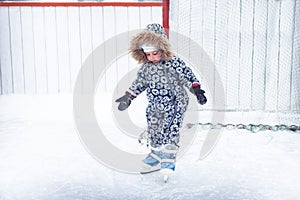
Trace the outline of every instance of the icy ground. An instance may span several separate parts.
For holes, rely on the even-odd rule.
[[[220,139],[214,150],[203,160],[198,159],[201,146],[206,136],[206,131],[199,131],[192,146],[177,163],[176,173],[171,176],[167,184],[163,183],[161,174],[157,173],[147,175],[127,174],[112,170],[100,164],[85,150],[76,132],[72,112],[72,97],[63,95],[55,96],[27,96],[9,95],[0,97],[0,200],[7,200],[59,200],[123,199],[121,200],[140,199],[231,200],[295,200],[300,198],[300,134],[294,134],[287,132],[269,132],[251,133],[239,130],[223,131]],[[111,123],[109,133],[113,139],[113,134],[118,132],[118,128]],[[140,145],[135,142],[128,149],[141,149]],[[119,140],[115,140],[116,145],[125,146],[132,143],[123,143]],[[240,116],[235,118],[238,122]]]

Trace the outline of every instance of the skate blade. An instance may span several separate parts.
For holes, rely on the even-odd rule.
[[[146,170],[151,170],[151,168],[157,167],[159,164],[152,166],[147,164],[143,162],[141,162],[141,167]]]
[[[164,183],[167,183],[169,179],[169,175],[173,174],[174,172],[174,170],[166,168],[162,169],[160,169],[160,173],[163,174],[164,178]]]
[[[169,179],[169,176],[168,175],[164,175],[164,183],[167,183]]]
[[[160,172],[164,175],[169,175],[174,173],[174,170],[166,168],[162,168],[161,170],[160,168]]]
[[[140,173],[141,174],[150,174],[151,173],[160,171],[160,166],[153,166],[155,167],[151,167],[147,169],[143,169]]]

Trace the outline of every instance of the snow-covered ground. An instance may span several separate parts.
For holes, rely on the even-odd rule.
[[[205,159],[199,160],[199,153],[202,145],[205,140],[207,132],[198,130],[193,144],[190,148],[177,163],[176,173],[171,176],[167,185],[162,180],[162,175],[158,173],[143,175],[124,173],[108,168],[95,160],[84,148],[77,133],[73,119],[72,102],[72,96],[65,95],[32,96],[12,95],[0,96],[0,200],[27,199],[44,200],[73,199],[87,200],[98,199],[165,199],[238,200],[242,199],[253,200],[294,200],[300,198],[300,134],[287,132],[266,132],[252,133],[242,130],[223,131],[219,141],[214,149]],[[117,127],[110,121],[110,107],[106,106],[96,118],[104,120],[109,132],[107,136],[114,144],[123,148],[128,147],[128,151],[134,150],[143,151],[143,147],[136,142],[129,143],[123,140],[119,140],[114,134],[120,134]],[[143,108],[132,116],[138,123],[143,124]],[[241,115],[237,115],[234,123],[241,119]]]

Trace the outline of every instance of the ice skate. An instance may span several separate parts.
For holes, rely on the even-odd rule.
[[[174,173],[175,169],[175,163],[170,163],[166,164],[162,165],[162,166],[160,170],[161,174],[162,173],[164,177],[164,182],[167,183],[169,179],[169,176]]]
[[[179,148],[175,145],[171,144],[166,144],[161,147],[157,148],[150,146],[151,150],[151,151],[147,156],[146,158],[142,160],[142,168],[143,168],[140,173],[141,174],[147,174],[160,171],[164,176],[164,183],[168,182],[169,176],[170,174],[174,173],[175,169],[176,156],[178,149]]]
[[[176,154],[178,150],[178,147],[174,145],[170,144],[166,144],[168,145],[165,145],[162,153],[161,160],[161,167],[160,171],[164,176],[164,181],[165,183],[168,181],[169,177],[170,174],[174,173],[175,170]]]
[[[153,149],[155,148],[151,147],[151,151],[147,156],[146,158],[142,160],[141,165],[142,163],[142,168],[143,168],[141,172],[139,173],[144,174],[155,172],[160,170],[161,166],[161,154],[162,154],[159,150]]]

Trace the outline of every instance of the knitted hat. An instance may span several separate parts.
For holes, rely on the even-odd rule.
[[[163,38],[167,39],[167,35],[164,28],[163,27],[163,26],[157,23],[151,23],[153,24],[149,24],[146,26],[146,30],[149,31],[150,31],[162,36]]]
[[[143,44],[142,47],[143,50],[146,54],[146,52],[157,51],[158,49],[153,45],[147,44]]]

